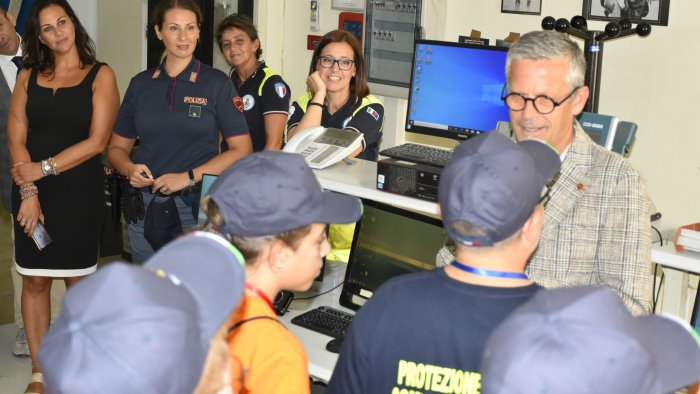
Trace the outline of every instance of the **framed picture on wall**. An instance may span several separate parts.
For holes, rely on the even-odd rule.
[[[584,0],[582,13],[585,18],[593,20],[616,21],[623,19],[629,19],[632,23],[647,22],[653,25],[657,25],[668,26],[669,4],[670,0]]]
[[[501,0],[501,12],[504,13],[528,14],[533,15],[541,15],[541,0]]]

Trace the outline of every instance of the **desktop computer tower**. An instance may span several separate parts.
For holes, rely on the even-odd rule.
[[[377,162],[377,189],[396,194],[403,195],[433,202],[437,202],[439,180],[442,169],[443,168],[429,165],[388,158]]]

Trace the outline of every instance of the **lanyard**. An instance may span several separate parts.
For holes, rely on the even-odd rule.
[[[507,272],[506,271],[490,270],[476,268],[460,263],[455,260],[453,260],[451,264],[457,268],[463,271],[477,275],[481,276],[492,277],[506,278],[511,279],[528,279],[527,275],[523,273]]]
[[[261,290],[249,283],[245,283],[245,288],[255,293],[256,294],[266,302],[273,312],[275,312],[275,309],[272,302],[270,300]]]

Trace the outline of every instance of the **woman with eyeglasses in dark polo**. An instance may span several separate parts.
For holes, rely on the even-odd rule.
[[[298,98],[291,106],[288,124],[287,138],[289,139],[298,131],[315,126],[321,126],[352,130],[363,134],[362,146],[348,156],[372,161],[376,160],[382,135],[384,108],[380,101],[369,92],[368,77],[360,43],[352,34],[346,31],[336,30],[325,34],[314,51],[307,80],[308,91]]]

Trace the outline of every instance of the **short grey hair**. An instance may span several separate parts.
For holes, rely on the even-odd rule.
[[[567,79],[570,88],[583,86],[585,82],[585,78],[586,64],[584,55],[577,43],[573,41],[564,33],[553,31],[534,31],[525,34],[512,44],[508,52],[506,64],[506,78],[508,85],[510,82],[510,69],[513,60],[543,60],[563,58],[567,59],[569,64],[569,69]]]

